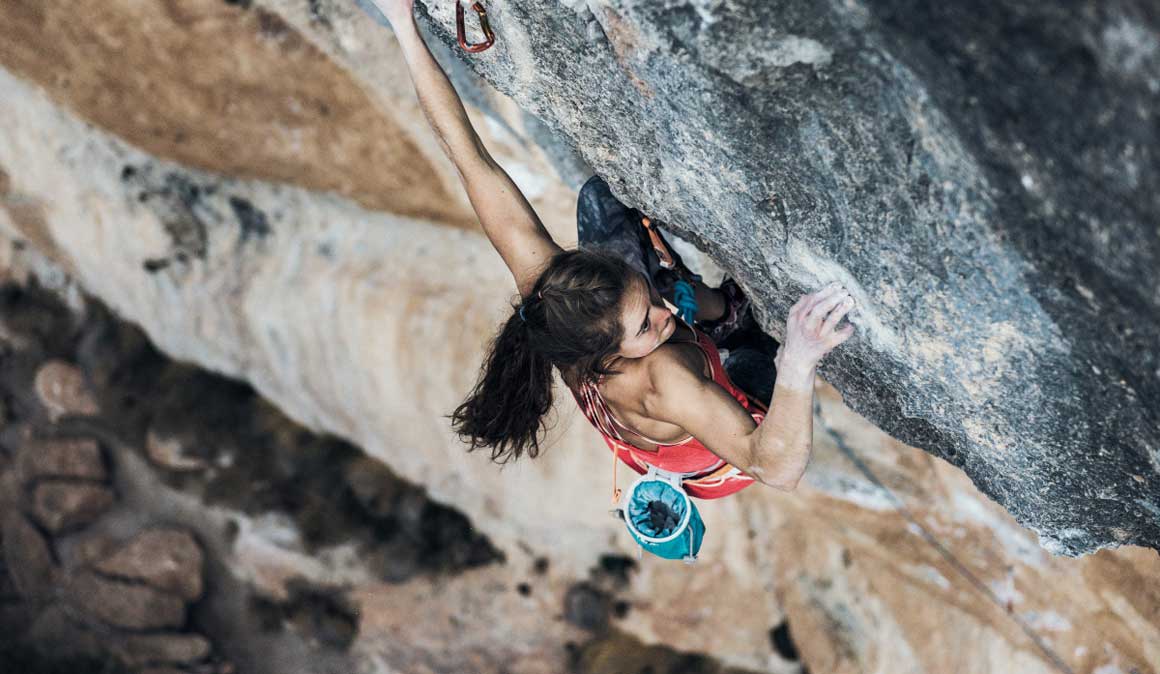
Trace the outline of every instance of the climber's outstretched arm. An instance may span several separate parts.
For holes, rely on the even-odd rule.
[[[778,355],[777,376],[769,412],[759,427],[750,416],[722,387],[675,362],[667,363],[664,351],[649,360],[651,385],[643,403],[650,416],[680,426],[716,455],[764,484],[787,490],[793,490],[804,473],[812,450],[813,388],[816,365],[823,356],[853,334],[852,324],[838,330],[837,325],[855,304],[843,287],[832,285],[804,297],[789,311],[784,344]]]
[[[513,274],[522,296],[529,294],[545,263],[560,250],[527,200],[508,175],[493,159],[477,135],[455,90],[423,41],[412,16],[413,0],[373,0],[391,23],[402,50],[423,111],[445,153],[455,166],[473,207],[487,235]]]

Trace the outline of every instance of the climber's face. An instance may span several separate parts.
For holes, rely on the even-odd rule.
[[[618,355],[624,358],[639,358],[649,354],[671,337],[676,329],[676,319],[665,305],[660,295],[641,275],[637,275],[627,291],[621,304],[621,323],[624,331]]]

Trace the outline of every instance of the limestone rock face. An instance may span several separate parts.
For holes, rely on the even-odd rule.
[[[148,460],[135,464],[120,447],[114,506],[84,531],[42,532],[24,520],[3,533],[7,564],[20,564],[21,587],[57,595],[32,632],[74,643],[76,613],[108,628],[102,596],[134,588],[126,635],[160,615],[169,626],[212,610],[222,621],[162,630],[116,648],[131,663],[204,658],[207,637],[218,651],[255,611],[296,638],[229,655],[242,671],[293,672],[314,641],[350,649],[374,670],[613,674],[667,661],[673,671],[855,672],[1056,672],[1059,659],[1076,672],[1146,671],[1160,659],[1156,552],[1128,546],[1075,560],[1051,556],[1134,542],[1154,546],[1155,428],[1144,423],[1149,389],[1123,364],[1150,320],[1154,290],[1139,290],[1139,318],[1099,346],[1080,317],[1106,318],[1122,308],[1121,264],[1133,267],[1148,289],[1148,241],[1132,209],[1154,214],[1153,191],[1125,193],[1116,236],[1103,215],[1071,230],[1079,216],[1073,181],[1115,181],[1116,171],[1098,160],[1107,134],[1152,132],[1111,118],[1086,150],[1094,167],[1077,179],[1043,143],[1029,144],[1022,81],[964,93],[962,110],[945,102],[972,77],[1010,77],[1011,68],[1048,68],[1034,37],[1058,29],[1060,46],[1086,39],[1124,68],[1123,97],[1095,97],[1116,107],[1150,86],[1149,15],[1122,4],[1091,11],[1088,29],[1066,32],[1050,10],[1025,10],[1018,28],[971,47],[983,25],[968,17],[922,33],[963,49],[945,87],[932,86],[934,60],[905,27],[934,10],[916,7],[897,15],[859,3],[791,9],[775,3],[568,3],[493,0],[489,5],[500,44],[466,62],[545,119],[540,123],[480,82],[461,61],[447,61],[481,134],[562,242],[571,243],[579,149],[625,198],[679,227],[760,297],[769,328],[798,292],[835,277],[859,289],[861,336],[827,365],[810,472],[793,495],[757,488],[701,508],[710,532],[698,567],[639,562],[621,525],[607,516],[608,452],[563,395],[543,458],[500,471],[452,437],[445,418],[473,383],[483,348],[515,292],[509,275],[471,220],[469,208],[415,103],[391,35],[349,2],[288,0],[82,3],[16,0],[0,7],[0,280],[36,278],[84,314],[87,291],[148,333],[126,338],[128,361],[116,359],[117,330],[89,332],[78,344],[48,309],[0,312],[0,348],[30,353],[29,378],[48,357],[81,364],[102,405],[50,419],[129,431]],[[186,606],[189,585],[161,583],[174,562],[132,542],[138,525],[180,525],[202,517],[213,524],[197,531],[210,574],[197,609]],[[184,393],[145,345],[246,383],[306,428],[268,422],[269,406]],[[7,381],[0,470],[42,403],[24,378]],[[1136,247],[1098,273],[1078,262],[1069,287],[1059,249],[1090,261],[1127,239]],[[1133,144],[1119,171],[1155,183],[1151,145]],[[841,404],[843,397],[892,432],[929,450],[926,454],[880,433]],[[449,551],[449,578],[428,578],[431,546]],[[308,431],[338,435],[358,445],[337,456]],[[439,4],[431,28],[446,40],[450,14]],[[1012,109],[1008,127],[989,121],[999,103]],[[1022,528],[967,477],[1041,534]],[[592,569],[612,569],[617,581],[594,582]],[[342,586],[357,609],[327,598]],[[0,503],[18,481],[0,474]],[[9,552],[25,538],[33,554]]]
[[[852,287],[860,305],[853,319],[860,332],[824,369],[853,408],[896,437],[954,463],[1058,553],[1075,554],[1129,542],[1160,548],[1160,354],[1160,230],[1160,126],[1160,18],[1146,1],[1084,2],[1067,11],[1021,0],[994,3],[882,1],[831,3],[600,0],[563,7],[555,0],[512,0],[488,4],[498,46],[467,61],[471,67],[567,138],[620,195],[704,246],[760,303],[765,324],[775,334],[798,294],[837,279]],[[454,35],[451,3],[426,3],[434,31],[449,45]]]

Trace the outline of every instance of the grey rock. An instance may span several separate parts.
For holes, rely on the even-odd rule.
[[[491,16],[498,44],[480,56],[460,56],[471,68],[569,141],[620,196],[703,248],[756,299],[757,314],[768,331],[779,337],[788,307],[803,293],[839,279],[857,296],[856,336],[824,361],[823,372],[851,407],[897,438],[956,464],[1056,554],[1076,555],[1126,543],[1160,548],[1160,223],[1160,40],[1160,17],[1145,0],[1088,1],[1063,7],[1023,0],[924,3],[911,0],[815,3],[612,0],[590,4],[608,42],[593,41],[584,19],[547,0],[512,0]],[[427,27],[448,46],[455,40],[445,11],[428,2],[437,19]]]

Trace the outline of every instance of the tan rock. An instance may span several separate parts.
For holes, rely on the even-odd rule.
[[[22,482],[30,482],[37,479],[54,477],[97,480],[104,480],[109,476],[98,444],[95,439],[87,438],[75,439],[32,439],[25,441],[18,456],[18,468]]]
[[[57,570],[48,542],[32,523],[27,520],[21,513],[12,511],[4,518],[2,536],[4,560],[9,575],[18,592],[29,599],[40,600],[51,596]]]
[[[39,400],[48,412],[50,420],[55,421],[65,414],[92,415],[99,413],[99,408],[82,372],[75,365],[54,359],[42,365],[34,378],[34,388]]]
[[[34,489],[32,497],[32,511],[39,523],[52,533],[56,533],[86,525],[96,520],[115,502],[115,496],[112,490],[106,486],[50,480],[40,482]]]
[[[39,83],[96,126],[110,130],[154,155],[227,175],[295,184],[319,191],[332,191],[372,207],[472,227],[475,221],[462,198],[447,191],[446,183],[385,106],[278,14],[258,6],[246,9],[218,0],[188,0],[178,5],[109,0],[97,6],[51,0],[31,3],[6,3],[0,7],[0,64],[29,81]],[[407,171],[383,170],[405,164]],[[188,69],[197,63],[197,77]]]
[[[91,571],[79,571],[67,579],[62,596],[71,607],[85,616],[110,625],[134,630],[180,628],[185,622],[185,603],[179,598],[146,586],[105,578]]]
[[[155,464],[165,469],[178,472],[197,471],[203,470],[209,466],[204,460],[196,457],[187,456],[184,452],[184,446],[181,440],[175,437],[163,437],[151,428],[146,435],[146,454]]]
[[[159,590],[175,594],[187,600],[194,600],[201,597],[203,553],[200,546],[189,532],[177,530],[151,530],[140,534],[110,556],[96,563],[94,568],[104,574],[116,577],[141,581]]]
[[[126,636],[111,643],[111,650],[116,658],[129,667],[139,667],[163,664],[191,664],[205,659],[210,654],[211,646],[208,640],[197,634],[162,633],[156,634]]]

